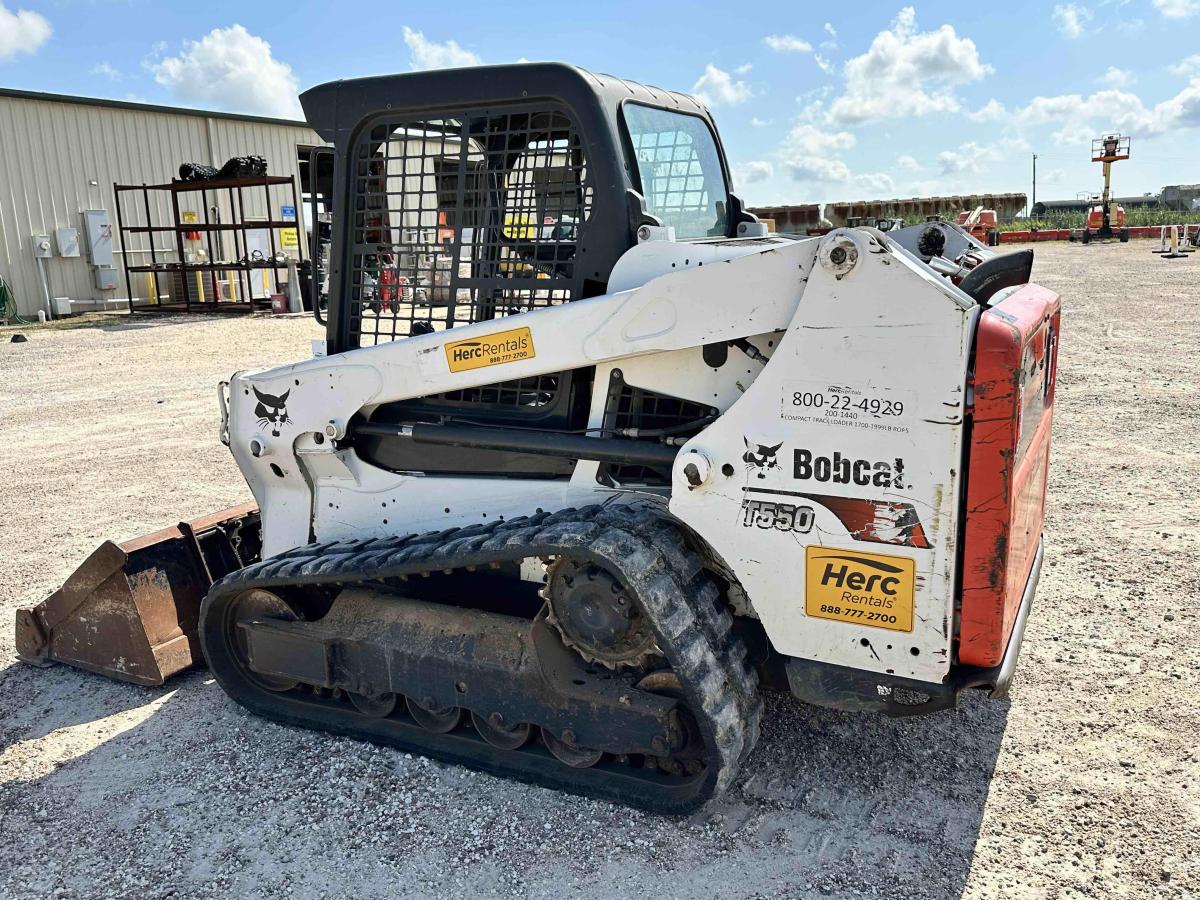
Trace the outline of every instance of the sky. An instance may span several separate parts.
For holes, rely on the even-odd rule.
[[[1132,136],[1132,158],[1114,166],[1114,190],[1119,196],[1155,192],[1167,184],[1200,182],[1200,0],[1083,0],[1065,3],[859,2],[850,5],[760,1],[752,3],[587,2],[328,3],[113,0],[0,0],[0,86],[301,119],[296,94],[308,86],[341,78],[444,67],[555,60],[705,97],[724,141],[738,191],[752,205],[1031,190],[1032,154],[1038,154],[1038,198],[1065,199],[1101,190],[1100,164],[1090,163],[1090,140],[1112,130]]]

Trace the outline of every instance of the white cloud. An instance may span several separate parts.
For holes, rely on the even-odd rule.
[[[895,182],[887,173],[877,172],[875,173],[862,173],[854,175],[851,180],[851,186],[861,192],[878,195],[883,194],[895,194]]]
[[[821,70],[827,74],[833,74],[835,67],[832,62],[819,53],[814,55],[814,61]]]
[[[298,81],[290,66],[273,57],[270,44],[260,37],[250,34],[242,25],[236,24],[226,29],[216,28],[197,41],[187,41],[180,56],[149,60],[148,65],[158,83],[166,87],[177,100],[239,112],[290,118],[303,118],[297,97]]]
[[[89,70],[89,74],[93,76],[102,77],[112,81],[119,81],[124,77],[122,72],[114,67],[106,61],[102,61]]]
[[[735,184],[739,187],[764,181],[772,177],[774,170],[773,165],[767,161],[756,160],[747,162],[734,166],[733,172]]]
[[[410,51],[410,68],[415,71],[435,69],[468,67],[481,65],[482,60],[477,54],[464,48],[452,39],[440,44],[426,39],[423,33],[404,25],[403,32],[404,40]]]
[[[1086,97],[1076,94],[1034,98],[1027,106],[1016,113],[1016,120],[1022,124],[1053,124],[1060,127],[1052,136],[1057,142],[1065,144],[1087,142],[1104,131],[1118,131],[1143,137],[1151,137],[1184,128],[1200,127],[1200,77],[1194,77],[1178,94],[1151,107],[1146,106],[1139,96],[1131,92],[1117,89],[1101,90]]]
[[[1200,77],[1196,77],[1176,96],[1155,106],[1154,112],[1163,131],[1170,131],[1177,127],[1188,128],[1200,128]]]
[[[1154,0],[1154,5],[1165,18],[1185,18],[1200,12],[1200,0]]]
[[[793,127],[781,148],[780,156],[784,165],[793,177],[802,181],[846,181],[852,176],[849,167],[839,156],[841,151],[852,149],[856,143],[855,136],[845,131],[830,132],[808,123],[800,122]]]
[[[978,175],[986,169],[985,164],[1002,158],[1002,154],[994,148],[982,146],[974,141],[961,144],[956,150],[940,152],[937,157],[941,175],[946,176],[964,174]]]
[[[825,22],[823,28],[825,32],[828,36],[828,40],[822,43],[822,46],[827,46],[831,49],[836,48],[838,34],[833,24],[829,22]]]
[[[855,136],[847,131],[827,130],[801,118],[796,122],[779,148],[776,155],[782,168],[796,181],[813,185],[837,185],[838,192],[882,195],[895,192],[895,185],[891,176],[884,172],[855,173],[841,157],[844,152],[853,149],[857,142]]]
[[[1108,87],[1116,88],[1128,86],[1136,83],[1137,79],[1135,73],[1127,69],[1122,69],[1115,66],[1109,66],[1103,75],[1097,79],[1098,82]]]
[[[754,127],[767,127],[773,124],[773,120],[764,120],[757,117],[751,117],[750,124]]]
[[[0,62],[10,61],[20,54],[34,54],[52,35],[52,28],[48,20],[37,12],[21,9],[12,12],[0,1]]]
[[[1186,77],[1195,77],[1200,76],[1200,54],[1193,54],[1180,61],[1180,62],[1169,67],[1169,71],[1173,74]]]
[[[848,61],[845,66],[845,92],[830,106],[830,119],[841,124],[858,124],[879,119],[918,116],[938,112],[957,112],[961,106],[953,91],[954,86],[980,80],[993,69],[981,62],[975,43],[971,39],[958,36],[954,28],[947,24],[932,32],[918,32],[914,7],[904,7],[897,16],[890,29],[877,34],[867,52]]]
[[[746,63],[735,68],[734,70],[735,74],[743,75],[749,73],[753,68],[753,64],[750,63]]]
[[[781,53],[807,53],[812,51],[812,45],[808,42],[793,35],[785,34],[783,35],[771,35],[764,38],[764,42],[771,50]]]
[[[1062,146],[1076,146],[1087,147],[1097,135],[1097,129],[1085,123],[1075,122],[1070,122],[1051,134],[1051,138],[1055,144]]]
[[[692,87],[692,92],[710,106],[725,105],[736,105],[749,99],[752,95],[752,91],[743,81],[735,80],[730,73],[720,69],[710,63],[706,67],[704,72]]]
[[[825,117],[824,103],[835,91],[834,85],[825,84],[807,90],[795,97],[795,102],[804,109],[805,120],[814,122]]]
[[[913,156],[905,154],[896,158],[895,163],[897,167],[909,171],[914,172],[922,169],[919,163]]]
[[[1077,39],[1082,35],[1093,16],[1092,12],[1086,8],[1073,3],[1062,5],[1056,5],[1053,10],[1052,19],[1061,34],[1068,39]]]
[[[967,117],[973,121],[982,123],[1002,120],[1009,115],[1004,105],[992,97],[984,106],[973,112],[967,113]]]

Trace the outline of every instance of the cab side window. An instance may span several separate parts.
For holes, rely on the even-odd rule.
[[[623,116],[633,149],[637,170],[648,211],[674,228],[678,239],[726,236],[728,232],[728,199],[717,145],[706,122],[699,117],[627,102],[623,107]]]

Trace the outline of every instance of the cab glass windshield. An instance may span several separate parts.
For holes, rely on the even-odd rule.
[[[718,150],[712,134],[705,121],[698,117],[627,102],[623,107],[624,120],[633,147],[637,170],[648,211],[662,220],[665,225],[674,226],[677,239],[725,236],[727,232],[728,201]]]

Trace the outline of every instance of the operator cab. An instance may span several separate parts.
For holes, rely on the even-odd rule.
[[[523,64],[418,73],[336,82],[313,88],[300,97],[310,124],[334,147],[333,238],[327,344],[329,353],[348,351],[605,294],[615,264],[636,242],[641,226],[671,227],[678,241],[731,238],[740,224],[757,222],[731,192],[728,166],[710,115],[698,99],[561,64]],[[386,404],[371,412],[371,423],[465,421],[577,433],[587,427],[594,372],[590,367]],[[356,450],[363,459],[385,469],[443,474],[568,478],[575,465],[568,459],[454,447],[433,455],[404,440],[372,436],[359,439]],[[663,428],[706,418],[710,408],[627,386],[605,386],[611,393],[610,427]],[[670,471],[636,473],[648,483],[665,483]]]
[[[755,221],[731,193],[726,160],[709,113],[697,99],[560,64],[524,64],[428,72],[337,82],[313,88],[301,97],[309,122],[335,148],[335,194],[349,201],[336,206],[328,349],[338,352],[606,293],[608,277],[617,259],[634,244],[641,225],[670,226],[678,240],[733,237],[738,223]]]

